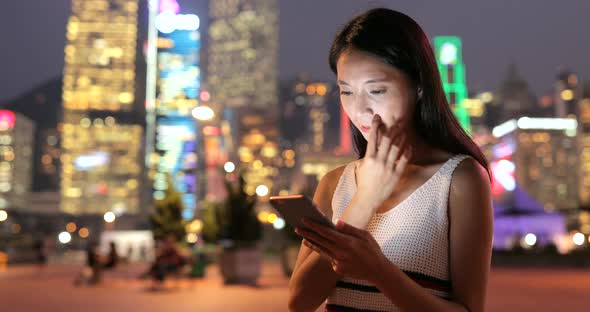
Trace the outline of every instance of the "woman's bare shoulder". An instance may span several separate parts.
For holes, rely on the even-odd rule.
[[[330,185],[336,184],[337,184],[347,165],[342,165],[328,172],[328,173],[321,179],[326,181],[324,182]],[[335,185],[334,186],[335,189]]]
[[[316,192],[314,196],[314,202],[316,202],[326,215],[331,216],[332,209],[331,204],[332,198],[337,186],[340,179],[347,165],[343,165],[330,171],[322,177],[318,186]]]
[[[474,205],[479,203],[480,208],[485,202],[491,210],[491,185],[489,176],[487,171],[477,160],[472,157],[468,157],[461,161],[455,170],[451,181],[450,204],[451,213],[455,215],[462,214],[471,213],[475,210],[470,208]]]
[[[471,188],[474,187],[483,186],[484,187],[489,186],[490,179],[487,171],[474,157],[468,156],[458,164],[454,172],[453,173],[452,184],[455,188],[459,186],[462,190],[465,187]],[[474,182],[477,185],[473,185]]]

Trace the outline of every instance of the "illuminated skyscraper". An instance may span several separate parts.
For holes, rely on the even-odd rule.
[[[577,107],[579,97],[578,90],[578,79],[576,75],[566,70],[562,70],[558,75],[556,84],[555,85],[555,117],[562,118],[567,117],[571,118],[577,116],[578,110],[578,105]]]
[[[215,100],[230,108],[244,107],[268,109],[276,107],[278,98],[277,91],[278,26],[278,9],[276,0],[216,0],[210,2],[210,15],[208,61],[208,85]]]
[[[590,83],[586,83],[583,88],[582,96],[579,102],[579,122],[580,126],[579,131],[580,155],[580,202],[582,207],[586,208],[590,208]]]
[[[72,12],[67,27],[67,42],[65,48],[65,63],[63,83],[63,106],[61,187],[61,210],[71,214],[102,213],[112,210],[118,213],[138,213],[140,209],[140,186],[142,170],[141,163],[142,127],[133,123],[133,112],[135,104],[135,65],[136,57],[138,0],[98,0],[92,1],[72,0]]]
[[[62,78],[60,77],[46,82],[13,100],[9,101],[3,108],[23,115],[30,119],[35,125],[35,143],[33,146],[33,182],[32,191],[35,192],[43,191],[58,192],[60,183],[60,160],[61,148],[59,142],[60,136],[58,130],[58,125],[62,118]]]
[[[460,37],[450,36],[439,36],[434,38],[435,53],[442,82],[444,91],[451,106],[456,116],[460,123],[466,131],[470,132],[471,130],[469,114],[465,108],[463,102],[468,96],[465,77],[465,66],[462,60],[462,45]]]
[[[32,121],[20,114],[5,110],[0,110],[0,209],[8,208],[21,210],[28,208],[29,193],[31,189],[32,181],[33,151],[32,147],[34,144],[34,125]]]
[[[199,31],[200,23],[199,17],[194,14],[180,14],[181,8],[176,0],[151,0],[149,6],[150,14],[147,61],[148,65],[147,94],[147,134],[146,141],[148,157],[149,175],[151,179],[153,192],[152,197],[156,200],[164,199],[167,189],[173,188],[182,194],[183,212],[184,219],[193,219],[197,199],[196,195],[197,181],[197,161],[202,155],[197,155],[199,140],[198,126],[192,115],[193,109],[197,107],[199,102],[201,77],[200,57],[201,35]]]
[[[579,176],[574,168],[578,168],[577,123],[576,119],[570,118],[536,118],[522,117],[517,120],[510,120],[494,128],[493,135],[500,140],[493,148],[491,167],[494,173],[494,183],[492,190],[495,195],[499,195],[504,191],[513,191],[517,186],[521,186],[524,190],[545,207],[546,211],[560,211],[570,213],[576,212],[578,205],[578,190]]]
[[[280,120],[281,138],[281,147],[285,149],[282,154],[284,158],[280,176],[275,181],[281,184],[281,188],[299,193],[305,189],[312,192],[319,181],[327,172],[353,159],[350,123],[340,104],[340,97],[338,87],[332,83],[312,80],[304,75],[299,75],[295,80],[286,82],[281,84],[281,116]]]
[[[289,148],[303,148],[315,152],[330,152],[337,147],[341,148],[340,135],[341,108],[338,89],[336,85],[326,82],[312,81],[301,75],[298,79],[281,84],[281,114],[280,123],[282,146]],[[344,121],[349,122],[346,116]]]
[[[211,92],[212,102],[218,112],[223,111],[224,118],[230,126],[231,136],[236,150],[229,150],[230,154],[237,153],[243,165],[241,169],[249,169],[245,177],[247,184],[246,191],[252,195],[260,184],[272,189],[274,179],[278,174],[275,156],[279,155],[279,133],[277,124],[278,98],[277,64],[278,56],[278,6],[276,0],[217,0],[210,2],[208,38],[207,86]]]

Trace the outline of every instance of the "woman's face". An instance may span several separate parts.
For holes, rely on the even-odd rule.
[[[388,129],[397,121],[403,120],[406,124],[414,110],[415,96],[415,91],[412,84],[403,72],[389,65],[385,64],[375,57],[365,53],[350,49],[341,54],[337,63],[337,77],[340,90],[340,98],[345,112],[353,123],[361,132],[364,138],[368,140],[374,114],[379,114]]]

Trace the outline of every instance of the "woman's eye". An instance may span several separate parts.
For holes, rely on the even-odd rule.
[[[385,93],[386,91],[385,89],[382,89],[378,90],[374,90],[370,91],[371,94],[376,95]]]
[[[352,94],[352,92],[348,91],[340,91],[340,95],[345,95],[347,96]]]

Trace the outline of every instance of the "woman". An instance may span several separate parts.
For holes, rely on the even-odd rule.
[[[359,159],[332,171],[322,179],[313,198],[321,210],[336,223],[336,230],[309,221],[296,230],[304,239],[290,283],[290,311],[313,311],[326,300],[326,311],[483,311],[490,260],[493,225],[488,164],[482,153],[457,122],[445,98],[435,60],[428,38],[417,23],[404,14],[388,9],[373,9],[349,22],[335,38],[330,53],[330,65],[337,77],[343,108],[353,125],[352,130]]]

